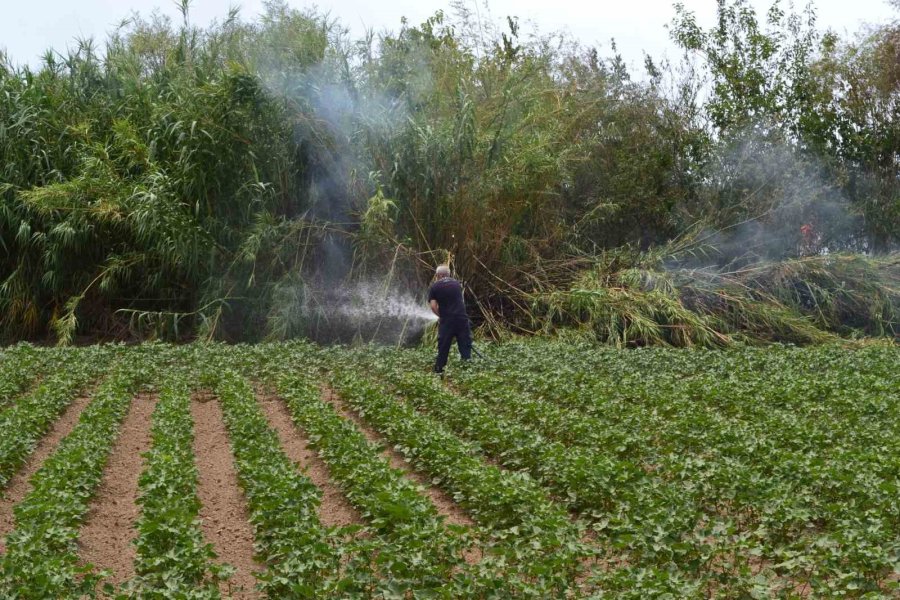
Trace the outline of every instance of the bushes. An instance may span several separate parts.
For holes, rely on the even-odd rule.
[[[705,106],[698,98],[705,72],[690,72],[681,78],[648,60],[649,81],[634,80],[621,61],[552,37],[526,39],[514,18],[506,30],[439,13],[422,24],[355,44],[329,19],[273,1],[259,21],[243,22],[235,14],[207,30],[138,18],[111,38],[103,55],[87,43],[61,60],[49,55],[38,70],[0,65],[0,339],[53,335],[64,344],[78,336],[255,339],[296,333],[284,320],[296,289],[305,293],[358,275],[389,272],[414,285],[422,284],[434,263],[451,258],[485,323],[534,331],[533,315],[549,326],[584,322],[576,313],[587,307],[603,340],[711,344],[736,330],[754,338],[811,341],[823,338],[789,310],[733,288],[712,295],[738,317],[728,319],[619,281],[599,282],[601,295],[580,279],[605,251],[655,250],[690,233],[698,222],[720,230],[720,245],[740,249],[745,219],[779,237],[779,259],[796,257],[802,224],[829,230],[815,246],[818,257],[839,249],[886,252],[897,244],[896,116],[888,110],[897,91],[890,56],[897,36],[891,26],[844,52],[797,17],[772,11],[770,28],[760,27],[745,1],[722,2],[719,29],[707,33],[680,7],[673,31],[683,48],[703,52],[715,89]],[[527,310],[532,297],[552,289],[564,290],[536,312]],[[886,318],[853,328],[887,335]],[[815,318],[817,325],[845,333],[849,322]],[[861,90],[862,100],[842,91],[845,78]],[[880,99],[871,118],[869,96]]]

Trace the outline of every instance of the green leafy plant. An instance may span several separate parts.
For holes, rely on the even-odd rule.
[[[197,600],[221,597],[218,580],[227,575],[227,571],[213,562],[215,555],[210,544],[204,541],[199,525],[198,516],[200,505],[196,490],[198,475],[193,456],[193,430],[190,409],[191,394],[187,369],[169,371],[159,390],[159,400],[153,416],[152,446],[146,457],[146,467],[139,480],[141,515],[137,525],[135,578],[127,583],[121,593],[129,597],[162,599],[176,596]]]
[[[115,440],[117,431],[137,390],[151,375],[152,363],[139,360],[140,351],[133,351],[127,360],[120,362],[94,393],[91,403],[83,412],[77,425],[31,479],[32,490],[15,509],[16,528],[6,537],[7,550],[0,563],[0,590],[5,597],[18,598],[77,597],[82,594],[93,594],[100,576],[92,572],[91,565],[82,565],[78,556],[77,539],[79,528],[87,512],[89,502],[100,482],[108,454]]]
[[[343,549],[352,555],[352,545],[344,547],[341,535],[326,530],[319,521],[316,511],[322,493],[295,466],[280,449],[277,435],[268,425],[249,384],[237,371],[229,369],[225,360],[205,360],[199,371],[203,380],[217,395],[222,407],[235,458],[239,481],[247,497],[256,538],[256,552],[265,562],[266,570],[258,574],[259,586],[270,598],[317,598],[342,589],[350,595],[354,594],[352,581],[342,580],[340,564]],[[216,363],[223,368],[217,371],[208,370]]]
[[[0,488],[4,488],[17,470],[33,450],[36,443],[49,429],[53,422],[79,393],[83,392],[92,381],[101,375],[109,361],[115,357],[117,350],[105,347],[94,347],[68,355],[74,358],[66,363],[70,370],[60,369],[51,373],[34,389],[17,401],[15,405],[0,413]]]

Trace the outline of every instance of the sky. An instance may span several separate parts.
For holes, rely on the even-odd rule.
[[[656,59],[666,56],[673,59],[679,57],[664,26],[674,17],[673,0],[488,0],[458,0],[474,14],[502,22],[508,14],[518,16],[523,24],[530,22],[542,33],[566,31],[586,45],[600,46],[602,55],[608,55],[611,39],[615,39],[619,52],[631,67],[640,69],[645,51]],[[62,50],[77,38],[94,38],[100,47],[108,32],[135,11],[147,16],[155,8],[179,21],[180,17],[174,0],[0,0],[0,46],[16,64],[37,64],[41,55],[48,49]],[[440,9],[450,12],[450,0],[335,0],[313,3],[300,0],[287,0],[291,6],[301,8],[313,5],[337,18],[355,34],[361,34],[367,27],[376,31],[397,30],[403,16],[416,25]],[[828,28],[843,34],[855,34],[868,24],[888,22],[900,17],[900,10],[891,7],[886,0],[816,0],[820,28]],[[239,6],[245,20],[261,12],[263,0],[192,0],[190,21],[199,26],[224,17],[231,5]],[[715,14],[716,0],[681,0],[684,5],[695,13],[701,25],[712,25]],[[772,0],[750,0],[762,13],[770,6]]]

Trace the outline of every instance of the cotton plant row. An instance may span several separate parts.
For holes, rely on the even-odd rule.
[[[82,565],[78,555],[77,537],[92,498],[100,482],[109,453],[116,439],[118,429],[142,383],[151,380],[152,360],[141,360],[140,352],[132,351],[115,364],[108,375],[92,395],[91,403],[85,408],[76,426],[30,480],[32,490],[15,508],[15,528],[6,538],[7,551],[0,561],[0,596],[7,598],[67,598],[93,594],[100,577],[89,565]],[[86,350],[80,356],[81,370],[68,372],[73,378],[91,370],[91,364],[99,363],[102,354]]]
[[[570,447],[544,436],[521,420],[507,415],[495,405],[482,403],[453,393],[443,387],[439,381],[429,375],[412,373],[409,369],[392,369],[377,360],[372,361],[369,372],[381,376],[396,389],[398,396],[418,409],[438,419],[459,436],[477,443],[484,452],[507,468],[529,473],[561,504],[588,521],[602,540],[612,563],[624,563],[627,571],[639,570],[642,578],[647,572],[655,573],[653,588],[641,589],[636,580],[630,584],[643,593],[653,593],[663,590],[684,596],[698,593],[702,582],[695,571],[713,559],[713,550],[700,535],[693,534],[700,516],[690,500],[652,478],[629,462],[616,459],[601,449]],[[671,577],[667,568],[674,562],[695,566],[694,573]],[[507,396],[497,401],[507,403],[509,411],[516,413],[521,399],[515,396]]]
[[[119,351],[106,347],[90,347],[68,355],[64,368],[52,369],[37,387],[18,399],[15,404],[0,412],[0,489],[4,489],[10,480],[54,422],[71,402],[102,374],[109,362]]]
[[[360,512],[372,536],[372,546],[366,550],[374,561],[373,570],[375,577],[367,587],[365,597],[407,597],[480,598],[498,594],[503,597],[530,596],[547,589],[542,582],[535,584],[509,580],[509,575],[517,570],[506,567],[506,562],[514,550],[508,549],[491,555],[491,545],[509,533],[504,531],[482,546],[481,531],[446,524],[418,487],[401,472],[389,467],[378,446],[371,444],[352,422],[339,414],[334,406],[323,400],[315,365],[324,366],[316,352],[302,352],[298,355],[269,355],[264,367],[264,379],[277,382],[277,389],[297,425],[308,435],[312,445],[328,466],[330,475]],[[463,550],[476,547],[489,555],[470,564],[463,563]]]
[[[389,353],[381,352],[372,364],[372,372],[379,374],[403,393],[412,392],[412,398],[446,412],[460,426],[475,426],[456,416],[462,410],[482,414],[486,412],[501,418],[493,423],[488,418],[480,422],[496,431],[486,433],[497,444],[516,444],[514,439],[505,440],[496,430],[509,428],[519,431],[519,440],[540,436],[527,443],[539,447],[549,442],[571,448],[570,454],[573,458],[585,453],[584,460],[617,472],[616,481],[633,481],[647,476],[640,465],[630,460],[627,455],[627,439],[601,419],[578,410],[548,402],[542,398],[522,393],[522,388],[514,383],[519,377],[502,376],[484,369],[467,369],[456,372],[448,386],[436,385],[434,379],[416,375],[416,360],[414,355],[401,355],[400,359],[390,360]],[[505,446],[498,446],[497,451],[506,452]],[[462,396],[453,391],[464,392]]]
[[[721,578],[723,566],[738,548],[728,540],[716,539],[714,527],[709,526],[701,504],[691,490],[623,458],[620,443],[598,419],[546,402],[515,391],[498,377],[470,370],[454,377],[454,385],[463,397],[444,389],[430,392],[427,382],[408,377],[398,382],[398,389],[413,402],[426,401],[429,410],[436,408],[459,427],[460,435],[475,436],[505,460],[516,461],[536,470],[536,476],[565,502],[591,520],[598,537],[609,550],[609,560],[620,565],[617,569],[605,568],[600,578],[602,587],[615,580],[617,587],[628,587],[635,596],[659,592],[676,594],[682,597],[701,596],[711,583]],[[748,565],[746,560],[730,567],[732,573],[731,590],[752,595],[765,589],[758,579],[739,577],[739,571]],[[529,451],[519,440],[532,439],[538,435],[543,436],[545,443],[532,442],[540,451]],[[673,573],[668,567],[678,564],[680,573]],[[606,482],[602,488],[592,484],[593,480]],[[647,580],[651,586],[648,590],[642,586]]]
[[[331,478],[338,484],[378,538],[377,553],[372,557],[379,580],[373,581],[370,590],[373,596],[436,593],[446,588],[463,567],[463,551],[470,541],[463,528],[448,526],[432,504],[402,472],[392,468],[381,454],[379,447],[369,442],[353,423],[339,415],[333,407],[320,399],[320,389],[309,376],[286,374],[279,379],[277,388],[297,425],[308,435],[312,445],[328,466]]]
[[[668,350],[588,353],[569,346],[547,343],[505,347],[502,364],[485,365],[476,373],[459,373],[453,384],[494,407],[505,398],[522,408],[516,418],[547,435],[576,446],[585,445],[558,426],[579,412],[596,427],[616,431],[620,443],[609,448],[610,453],[629,456],[668,485],[678,486],[701,506],[707,517],[697,531],[715,545],[719,558],[708,566],[718,589],[750,589],[764,595],[806,593],[888,598],[895,591],[900,551],[900,527],[896,463],[900,425],[896,417],[898,396],[892,386],[900,359],[895,349],[873,346],[853,351],[838,347],[745,349],[726,352],[692,352]],[[692,564],[678,562],[678,571],[689,572]],[[598,435],[582,430],[588,439],[607,437]]]
[[[199,521],[200,502],[197,495],[198,473],[194,458],[193,443],[194,439],[191,409],[191,381],[189,371],[183,368],[168,370],[165,375],[157,378],[158,400],[152,417],[151,448],[145,455],[145,466],[139,480],[141,514],[137,523],[135,577],[118,592],[126,597],[163,600],[176,597],[188,600],[203,600],[221,598],[219,581],[229,575],[228,568],[215,563],[215,554],[210,544],[204,540]]]
[[[28,344],[20,344],[4,351],[0,357],[0,409],[10,404],[14,398],[34,382],[41,373],[53,350],[42,350]]]
[[[333,367],[330,382],[340,397],[412,463],[415,468],[429,475],[433,483],[442,487],[470,514],[483,531],[484,559],[471,571],[475,574],[466,591],[474,593],[491,593],[478,587],[493,583],[500,587],[494,592],[523,597],[543,597],[568,593],[589,552],[582,542],[583,527],[572,521],[563,508],[553,503],[528,475],[505,471],[487,463],[479,456],[476,446],[461,440],[445,427],[401,402],[362,375],[339,368],[339,355],[333,354],[322,363]],[[298,361],[314,360],[310,351],[301,352]]]
[[[416,485],[388,465],[377,446],[370,444],[353,423],[339,415],[333,406],[322,401],[314,373],[307,361],[314,356],[302,356],[299,363],[289,365],[288,355],[274,348],[276,355],[258,348],[220,354],[222,363],[248,371],[265,381],[274,382],[294,421],[306,434],[329,469],[330,476],[342,488],[348,499],[359,511],[365,525],[340,528],[328,532],[332,544],[351,534],[353,539],[336,550],[342,557],[340,569],[335,568],[316,591],[317,597],[401,598],[406,596],[455,598],[478,597],[500,590],[509,596],[512,588],[505,580],[506,571],[488,568],[482,564],[471,566],[463,563],[462,552],[477,540],[465,528],[448,526]],[[211,380],[210,385],[227,408],[227,395]],[[251,406],[253,390],[243,379],[243,394]],[[218,369],[219,380],[227,369]]]
[[[773,577],[771,591],[782,593],[801,588],[829,595],[889,594],[895,589],[900,553],[900,509],[896,463],[900,448],[900,423],[895,382],[900,356],[895,349],[874,346],[853,350],[838,347],[746,349],[723,353],[693,353],[670,351],[642,351],[584,369],[579,380],[536,373],[530,368],[543,360],[537,349],[519,358],[522,369],[509,379],[541,392],[545,398],[601,417],[616,414],[609,426],[647,433],[648,456],[657,456],[657,473],[681,482],[715,511],[728,516],[718,524],[719,537],[729,537],[741,545],[736,554],[765,567]],[[632,385],[614,385],[630,368]]]
[[[246,497],[256,540],[256,555],[264,564],[263,572],[256,574],[260,590],[269,598],[304,598],[339,597],[342,592],[349,597],[357,595],[352,578],[343,578],[341,560],[345,557],[351,571],[356,564],[352,543],[345,545],[342,538],[322,525],[316,513],[321,500],[321,492],[291,461],[282,450],[277,434],[270,427],[258,404],[250,383],[219,354],[217,359],[206,362],[201,371],[202,383],[214,392],[221,405],[234,456],[238,479]]]

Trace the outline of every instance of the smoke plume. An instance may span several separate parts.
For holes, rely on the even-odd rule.
[[[361,158],[357,148],[364,147],[367,131],[388,129],[402,125],[408,117],[405,104],[397,99],[375,94],[368,85],[363,97],[346,76],[347,56],[326,55],[324,59],[302,70],[287,66],[276,44],[258,63],[266,66],[261,78],[272,96],[280,99],[304,116],[295,123],[294,135],[297,148],[312,147],[307,185],[308,197],[292,199],[295,205],[305,207],[302,215],[322,232],[309,252],[309,260],[275,284],[269,321],[272,336],[278,338],[301,336],[324,342],[373,341],[394,344],[415,342],[435,319],[424,303],[424,286],[418,285],[412,272],[392,272],[384,281],[365,273],[354,260],[353,234],[358,226],[358,214],[364,208],[353,203],[373,195],[372,180],[360,177],[371,169]],[[423,62],[420,77],[411,78],[420,92],[431,85],[430,73]],[[341,48],[338,39],[330,48]]]

